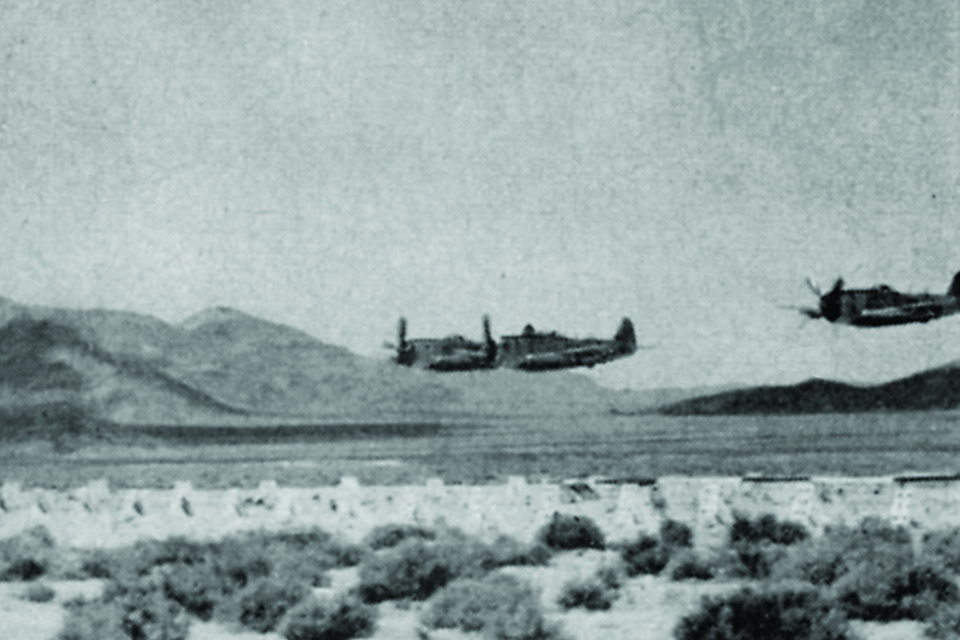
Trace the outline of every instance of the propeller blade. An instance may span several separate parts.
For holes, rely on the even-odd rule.
[[[387,341],[386,341],[382,344],[382,348],[393,350],[397,350],[397,345],[394,343]]]
[[[839,293],[843,288],[844,282],[842,278],[838,278],[834,286],[830,292],[831,294],[835,293]]]
[[[398,331],[399,341],[399,348],[403,348],[406,344],[406,319],[402,316],[399,321]]]
[[[819,287],[811,277],[807,277],[805,281],[807,286],[813,293],[819,297],[822,295],[821,291]]]

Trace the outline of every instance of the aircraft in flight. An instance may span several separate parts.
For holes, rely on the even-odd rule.
[[[555,332],[538,332],[528,324],[520,335],[502,336],[498,349],[496,362],[498,367],[513,368],[528,371],[537,371],[580,367],[584,366],[589,367],[632,355],[637,349],[634,327],[628,318],[624,318],[613,339],[608,340],[593,338],[580,339],[567,337]]]
[[[946,294],[914,293],[901,293],[884,284],[866,289],[845,289],[843,278],[838,279],[831,290],[824,294],[809,278],[806,285],[819,297],[819,306],[815,308],[801,308],[799,312],[813,319],[823,318],[832,323],[846,324],[858,327],[878,327],[916,323],[923,323],[960,312],[960,273],[956,273]]]
[[[631,355],[637,350],[634,328],[630,320],[625,318],[613,339],[607,340],[592,338],[579,339],[566,337],[555,332],[538,332],[529,324],[520,335],[502,337],[498,344],[491,337],[489,317],[483,318],[484,342],[475,342],[458,335],[441,338],[406,339],[406,319],[400,318],[398,344],[384,345],[396,351],[395,362],[401,365],[441,371],[460,371],[495,368],[509,368],[527,371],[589,367]]]
[[[397,345],[387,344],[386,347],[396,349],[397,353],[395,360],[400,365],[423,368],[439,371],[460,371],[493,368],[498,348],[491,336],[489,317],[483,317],[484,342],[471,341],[460,335],[454,335],[443,338],[419,338],[407,340],[406,335],[406,318],[400,318],[398,332],[399,341]]]

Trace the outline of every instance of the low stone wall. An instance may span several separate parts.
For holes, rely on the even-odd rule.
[[[435,478],[420,486],[362,486],[353,478],[343,478],[338,485],[313,489],[279,487],[273,482],[264,482],[255,490],[196,491],[189,483],[179,483],[171,490],[111,490],[103,480],[70,491],[24,490],[16,483],[0,485],[0,540],[37,525],[44,525],[62,545],[82,547],[117,547],[142,538],[163,538],[178,535],[201,539],[219,537],[244,530],[283,529],[317,526],[356,542],[377,525],[387,523],[434,524],[440,521],[488,540],[502,534],[529,541],[554,512],[591,517],[612,541],[635,537],[640,531],[654,533],[665,518],[684,522],[693,528],[698,547],[722,544],[735,514],[754,516],[769,514],[801,523],[817,535],[830,524],[855,524],[868,516],[879,516],[917,532],[960,525],[960,477],[916,477],[840,478],[740,478],[666,477],[655,480],[579,480],[556,484],[528,484],[523,477],[511,477],[506,484],[478,486],[448,485]]]

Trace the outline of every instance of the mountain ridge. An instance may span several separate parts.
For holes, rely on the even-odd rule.
[[[661,406],[659,412],[665,415],[727,415],[845,413],[886,411],[940,411],[960,408],[960,361],[955,361],[895,380],[875,385],[851,384],[814,378],[792,385],[750,387],[692,398]]]
[[[471,372],[448,374],[418,371],[354,354],[343,347],[327,344],[300,330],[225,307],[208,308],[175,325],[148,315],[102,309],[81,310],[21,305],[4,299],[0,304],[0,420],[15,421],[18,415],[32,424],[46,416],[81,415],[92,422],[139,425],[234,425],[271,423],[340,422],[434,419],[481,415],[549,415],[604,412],[623,399],[621,393],[603,388],[587,377],[576,373]]]

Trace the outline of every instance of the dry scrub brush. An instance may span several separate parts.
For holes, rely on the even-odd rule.
[[[501,538],[491,546],[454,529],[439,531],[434,541],[418,536],[408,538],[398,544],[368,556],[360,566],[359,594],[368,602],[375,603],[387,600],[409,598],[422,601],[452,580],[462,577],[480,577],[500,567],[508,565],[532,565],[545,564],[551,556],[547,550],[538,545],[523,545],[509,538]]]
[[[539,594],[529,584],[514,576],[496,573],[481,579],[462,579],[451,583],[434,595],[426,604],[421,614],[421,623],[430,628],[457,628],[465,632],[482,632],[484,636],[498,640],[546,640],[563,637],[558,627],[547,622],[542,612]]]
[[[377,611],[375,607],[365,604],[354,594],[342,594],[332,598],[320,598],[311,596],[303,600],[288,612],[281,623],[279,631],[287,640],[347,640],[371,635],[376,627]]]
[[[604,550],[605,546],[605,537],[602,531],[591,518],[584,516],[568,515],[555,512],[552,517],[550,522],[537,533],[537,540],[543,544],[555,550],[594,549]]]
[[[674,630],[676,640],[846,640],[856,638],[849,629],[845,614],[813,587],[797,589],[786,588],[757,591],[748,588],[728,596],[704,598],[699,611],[683,618]]]
[[[103,595],[94,601],[77,603],[70,607],[61,640],[90,640],[102,638],[155,638],[174,639],[185,636],[191,616],[206,620],[216,615],[220,619],[239,623],[261,632],[274,629],[287,611],[311,593],[311,587],[327,584],[326,571],[332,567],[355,563],[365,552],[359,548],[341,543],[324,531],[313,529],[299,532],[242,534],[216,542],[196,542],[181,538],[137,543],[131,547],[117,551],[108,563],[97,562],[97,571],[110,576]]]

